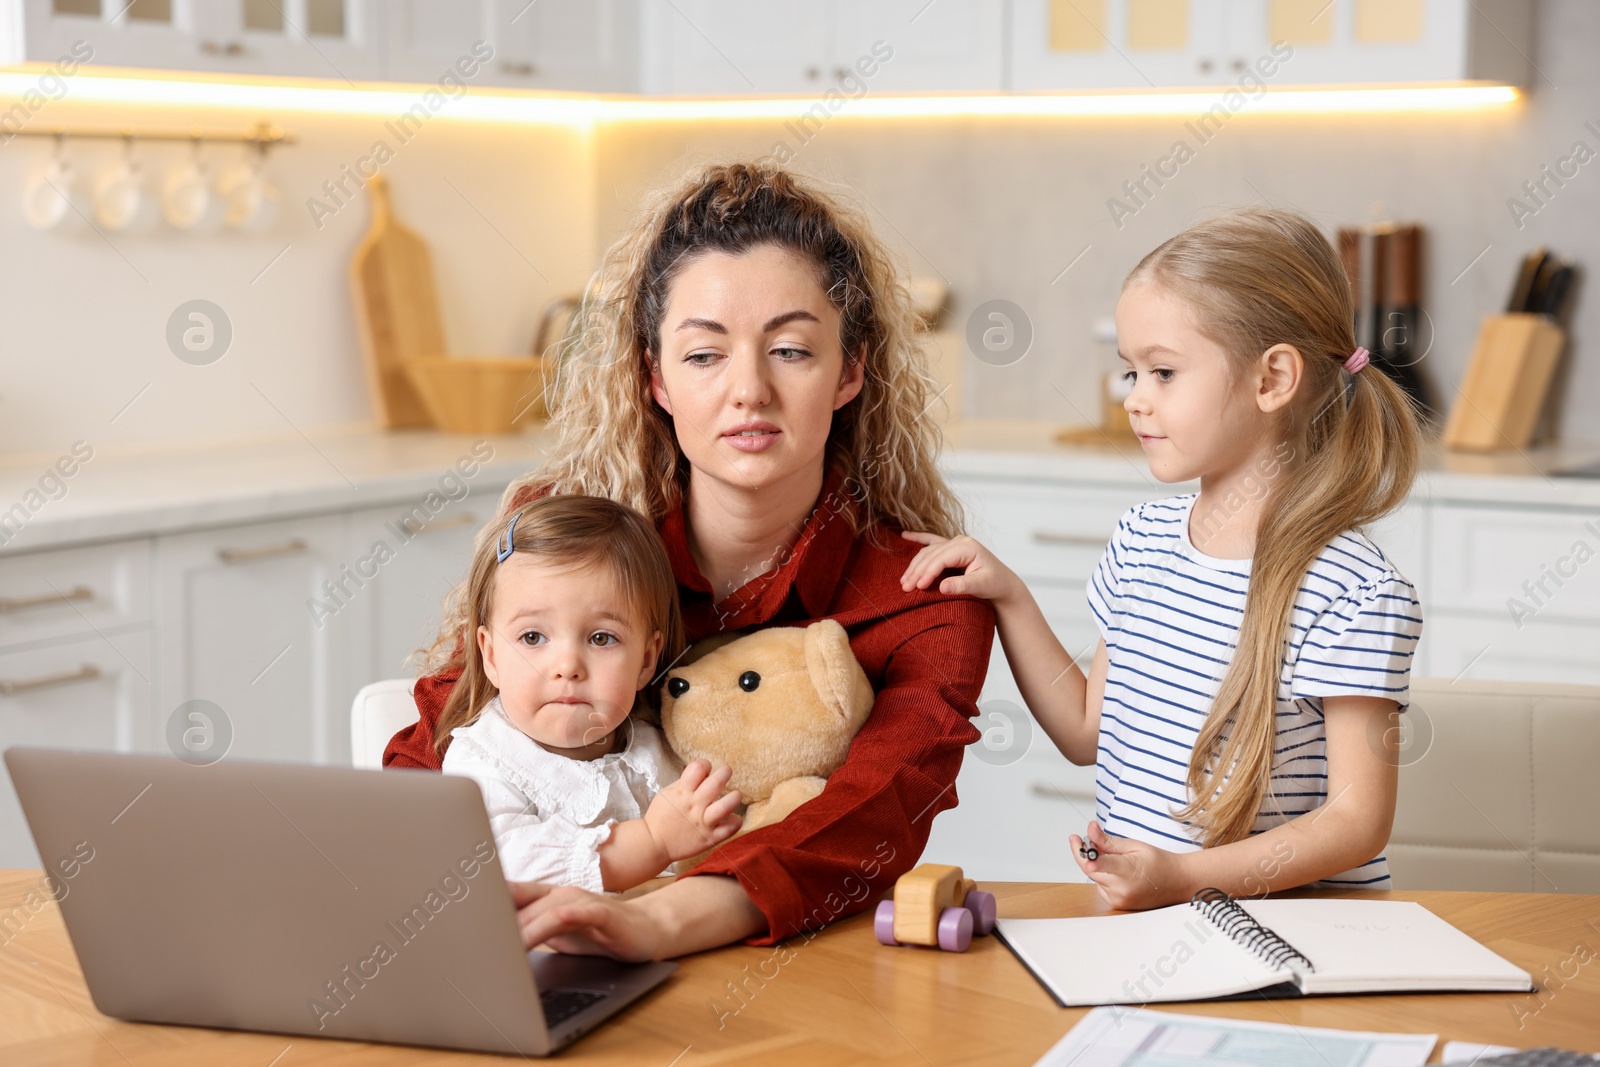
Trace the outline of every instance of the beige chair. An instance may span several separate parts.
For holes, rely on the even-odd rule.
[[[412,695],[413,679],[390,679],[369,684],[360,690],[353,701],[350,720],[352,764],[355,768],[381,769],[383,753],[389,741],[396,732],[416,721],[419,717]]]
[[[1412,681],[1409,739],[1403,756],[1396,817],[1387,853],[1395,888],[1600,894],[1600,688],[1419,679]]]

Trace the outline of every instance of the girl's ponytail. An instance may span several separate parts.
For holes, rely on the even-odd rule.
[[[1302,388],[1285,431],[1295,451],[1268,492],[1257,534],[1248,594],[1235,651],[1192,752],[1187,778],[1192,801],[1177,815],[1200,825],[1207,848],[1247,838],[1269,790],[1275,751],[1277,703],[1293,610],[1304,576],[1323,549],[1341,534],[1377,520],[1404,501],[1415,477],[1421,437],[1417,412],[1406,393],[1376,367],[1344,369],[1355,348],[1351,291],[1339,257],[1311,221],[1289,212],[1253,208],[1203,222],[1174,237],[1146,256],[1125,281],[1152,280],[1192,303],[1206,329],[1239,363],[1250,363],[1277,343],[1295,346],[1304,360]]]

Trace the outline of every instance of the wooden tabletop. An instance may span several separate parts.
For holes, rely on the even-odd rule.
[[[976,938],[966,954],[876,944],[868,916],[856,916],[813,937],[770,948],[731,947],[691,957],[665,986],[559,1055],[560,1060],[585,1064],[710,1065],[759,1063],[766,1067],[821,1064],[960,1065],[1031,1064],[1080,1019],[1086,1009],[1061,1009],[994,938]],[[1317,1027],[1439,1033],[1434,1063],[1447,1040],[1600,1051],[1600,896],[1442,892],[1336,894],[1418,902],[1536,976],[1538,993],[1335,997],[1170,1006],[1169,1010]],[[0,1064],[41,1065],[300,1067],[306,1065],[505,1063],[502,1057],[295,1037],[128,1023],[102,1016],[93,1006],[55,905],[31,914],[11,910],[42,883],[38,871],[0,871]],[[1097,915],[1105,911],[1089,885],[985,883],[997,896],[1002,917]]]

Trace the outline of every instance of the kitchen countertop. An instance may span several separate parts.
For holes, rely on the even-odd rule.
[[[1062,445],[1053,441],[1059,425],[1033,422],[968,420],[946,425],[943,466],[950,475],[971,477],[1028,478],[1114,485],[1142,484],[1179,493],[1194,485],[1164,487],[1151,476],[1137,441],[1116,442],[1107,437],[1101,445]],[[1600,444],[1546,447],[1502,454],[1451,453],[1430,442],[1425,448],[1414,496],[1435,501],[1591,509],[1600,508],[1600,478],[1557,477],[1556,470],[1600,462]]]
[[[462,479],[471,491],[504,484],[537,466],[543,459],[544,433],[480,436],[350,427],[213,443],[99,449],[65,482],[66,493],[35,508],[22,529],[0,548],[2,554],[84,543],[421,499],[462,461],[482,461],[472,477]],[[39,455],[0,462],[0,523],[15,511],[59,457]]]
[[[2,554],[420,499],[482,441],[494,452],[467,483],[470,487],[499,486],[539,466],[549,435],[542,427],[520,434],[488,437],[347,427],[314,432],[203,444],[161,445],[100,449],[65,482],[66,492],[33,509],[21,531],[0,547]],[[1053,442],[1054,424],[966,420],[946,426],[943,466],[954,477],[1041,479],[1082,484],[1155,486],[1137,446],[1064,446]],[[1600,479],[1554,477],[1553,469],[1600,460],[1600,446],[1571,446],[1489,456],[1462,455],[1429,448],[1415,493],[1427,499],[1503,505],[1600,509]],[[58,457],[39,455],[0,461],[0,519],[16,510]]]

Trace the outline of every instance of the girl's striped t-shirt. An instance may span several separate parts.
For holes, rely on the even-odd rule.
[[[1180,852],[1199,849],[1200,829],[1174,815],[1188,802],[1187,770],[1192,749],[1228,666],[1243,618],[1252,561],[1220,559],[1199,552],[1189,538],[1189,521],[1196,493],[1137,505],[1123,516],[1088,586],[1088,599],[1107,647],[1109,666],[1102,705],[1097,761],[1096,812],[1105,831]],[[1329,792],[1323,698],[1348,695],[1386,697],[1406,707],[1411,662],[1423,621],[1414,588],[1365,535],[1352,530],[1325,546],[1303,579],[1293,611],[1277,695],[1277,729],[1271,781],[1252,832],[1257,834],[1319,807]],[[1386,860],[1382,855],[1361,866],[1326,879],[1316,885],[1384,889],[1391,887]]]

